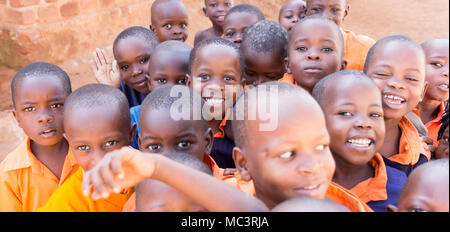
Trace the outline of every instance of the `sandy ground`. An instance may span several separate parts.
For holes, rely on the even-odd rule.
[[[406,35],[420,42],[439,37],[449,37],[449,0],[349,0],[350,6],[350,12],[344,23],[344,28],[354,31],[355,33],[367,35],[375,39],[379,39],[386,36],[396,34],[401,34]],[[24,137],[23,132],[17,125],[11,111],[10,82],[0,83],[0,161],[22,141]],[[60,66],[70,74],[72,80],[72,84],[75,89],[85,84],[94,82],[93,74],[88,64],[90,57],[90,51],[87,51],[86,56],[78,59],[70,60]],[[0,66],[0,80],[10,80],[16,71]],[[268,19],[273,20],[278,20],[278,15],[272,13],[272,15],[268,15]],[[197,24],[192,23],[194,31],[205,28],[196,28]],[[201,11],[194,9],[190,9],[190,12]],[[186,7],[199,7],[189,5]],[[111,48],[107,47],[109,53]],[[190,39],[188,42],[193,43]]]

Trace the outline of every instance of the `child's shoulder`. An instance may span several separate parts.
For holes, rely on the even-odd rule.
[[[352,44],[359,44],[360,46],[367,47],[372,47],[376,42],[375,40],[370,37],[365,35],[357,34],[350,30],[342,29],[343,35],[345,40],[348,41],[352,41]]]
[[[30,140],[28,137],[18,145],[13,151],[8,154],[2,162],[0,162],[0,172],[7,172],[20,169],[26,168],[30,166],[29,156],[32,155],[31,149],[30,146]]]

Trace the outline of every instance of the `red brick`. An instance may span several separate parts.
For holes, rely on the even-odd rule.
[[[40,0],[10,0],[10,6],[15,8],[26,7],[39,4],[40,2]]]
[[[5,13],[4,17],[6,22],[12,23],[16,24],[27,25],[35,23],[36,19],[36,15],[33,9],[28,9],[20,11],[12,9],[5,9]]]
[[[59,0],[45,0],[45,2],[50,3],[54,3],[58,1]]]
[[[53,5],[49,5],[47,6],[43,6],[39,7],[37,12],[38,16],[38,21],[44,23],[53,22],[57,21],[60,17],[59,16],[59,12],[57,6]]]
[[[80,6],[78,1],[73,1],[66,3],[61,6],[60,8],[60,12],[62,17],[69,17],[74,16],[79,14],[80,10]]]
[[[115,2],[114,0],[99,0],[100,2],[100,6],[104,8],[112,6]]]

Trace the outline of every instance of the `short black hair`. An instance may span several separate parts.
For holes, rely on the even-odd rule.
[[[374,88],[377,88],[376,84],[374,83],[372,79],[362,72],[361,71],[353,70],[341,70],[343,71],[336,72],[329,75],[328,75],[320,80],[315,86],[312,92],[312,95],[318,103],[322,106],[322,101],[324,100],[324,96],[329,92],[329,88],[334,88],[337,84],[335,81],[343,80],[345,78],[349,78],[355,81],[359,80],[362,81],[373,84]]]
[[[188,60],[192,49],[190,46],[185,43],[179,41],[173,40],[168,40],[157,45],[154,50],[152,54],[153,54],[151,58],[158,59],[158,53],[164,52],[168,52],[172,55],[180,55],[185,56],[186,54],[187,59],[185,60]]]
[[[388,36],[381,39],[376,42],[369,50],[367,54],[364,66],[364,73],[367,73],[368,71],[369,66],[372,60],[373,55],[375,54],[378,48],[391,42],[401,42],[408,43],[412,45],[418,49],[423,55],[423,56],[425,60],[425,55],[422,47],[417,42],[410,38],[406,36],[402,35],[391,35],[393,36]]]
[[[249,4],[238,4],[231,8],[226,14],[225,18],[234,13],[246,13],[257,16],[258,20],[258,21],[263,20],[265,20],[265,17],[263,12],[257,7],[253,5]]]
[[[441,140],[444,135],[445,130],[449,127],[449,120],[450,114],[449,116],[449,111],[450,105],[449,107],[449,102],[447,102],[445,111],[440,121],[442,124],[438,132],[438,135],[437,140]]]
[[[198,54],[199,50],[205,47],[212,46],[220,46],[226,48],[232,49],[234,51],[238,54],[240,60],[239,60],[241,71],[242,71],[241,76],[241,78],[244,72],[245,66],[244,58],[240,49],[232,42],[228,40],[221,38],[211,38],[202,41],[197,44],[191,52],[190,54],[189,65],[189,73],[191,76],[192,72],[192,68]]]
[[[194,109],[195,106],[201,107],[202,110],[205,102],[200,95],[188,87],[180,85],[166,85],[153,91],[146,97],[142,103],[140,112],[139,117],[141,121],[144,118],[148,111],[156,111],[160,109],[171,109],[175,102],[182,103],[183,107],[188,106],[190,110],[190,114],[191,120],[195,120],[193,117],[194,111],[199,109]],[[186,93],[180,96],[179,95],[175,97],[171,96],[174,87],[179,92]],[[207,129],[207,122],[202,115],[198,115],[202,118],[198,118],[203,122],[205,130]],[[139,125],[143,125],[140,122]],[[166,117],[170,117],[169,115]],[[185,94],[188,93],[188,95]]]
[[[186,9],[185,5],[184,4],[181,0],[156,0],[152,3],[151,8],[151,24],[155,25],[155,20],[158,20],[155,17],[156,12],[160,9],[157,8],[162,4],[167,3],[177,3],[181,6]]]
[[[154,48],[159,44],[159,40],[154,32],[144,27],[138,26],[131,26],[133,27],[129,27],[120,33],[119,34],[114,41],[113,46],[113,52],[115,53],[115,49],[118,43],[123,40],[131,37],[134,38],[138,38],[143,39],[147,44],[153,48]],[[116,56],[115,54],[113,55]]]
[[[120,113],[119,117],[123,124],[128,126],[126,127],[131,127],[131,119],[128,100],[124,94],[118,89],[114,87],[108,85],[100,84],[89,84],[84,86],[83,86],[73,92],[66,100],[64,107],[64,118],[68,115],[75,110],[87,110],[92,109],[98,107],[106,107],[109,109],[117,109]]]
[[[280,58],[284,65],[284,60],[287,55],[288,37],[288,33],[284,27],[277,22],[267,20],[263,20],[253,24],[245,30],[241,47],[241,50],[244,46],[247,48],[259,53],[264,53],[268,52],[278,54],[280,54]]]
[[[35,62],[24,67],[17,72],[14,76],[11,82],[11,90],[13,106],[15,109],[15,99],[16,89],[18,84],[25,79],[32,78],[54,77],[60,80],[62,84],[65,91],[69,94],[72,92],[71,82],[69,76],[64,70],[57,66],[53,64],[42,62]]]
[[[294,42],[292,36],[299,27],[306,22],[311,21],[316,21],[324,23],[330,26],[335,32],[338,36],[339,41],[337,41],[337,44],[341,46],[342,50],[341,53],[343,57],[345,53],[345,44],[343,35],[341,30],[338,25],[334,22],[328,19],[321,16],[316,15],[312,15],[302,18],[298,23],[294,25],[290,33],[289,34],[289,45],[288,45],[290,48],[291,43]]]

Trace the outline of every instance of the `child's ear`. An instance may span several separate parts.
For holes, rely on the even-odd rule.
[[[350,10],[350,6],[348,3],[345,8],[343,21],[344,21]]]
[[[212,131],[211,128],[208,128],[204,135],[204,137],[207,143],[207,145],[205,149],[205,154],[206,154],[210,155],[211,153],[214,141],[214,136]]]
[[[130,139],[129,137],[130,144],[128,145],[132,145],[133,144],[136,132],[137,124],[135,123],[131,126],[130,133]]]
[[[194,88],[190,85],[192,84],[192,79],[190,75],[188,74],[186,74],[186,85],[191,88]]]
[[[233,152],[233,160],[234,160],[237,171],[239,171],[242,178],[243,179],[247,181],[249,181],[252,179],[250,174],[248,170],[248,162],[246,154],[238,147],[234,147]]]
[[[289,63],[289,61],[288,57],[285,57],[284,61],[285,65],[285,69],[288,74],[292,74]]]
[[[344,57],[341,64],[341,68],[340,71],[345,70],[347,67],[348,63],[346,59]]]
[[[202,10],[205,16],[208,17],[206,12],[206,8],[202,8]]]
[[[153,32],[155,32],[156,29],[154,25],[150,24],[152,25],[149,25],[149,29]]]
[[[398,212],[398,208],[395,206],[390,204],[386,206],[386,211],[389,212]]]

